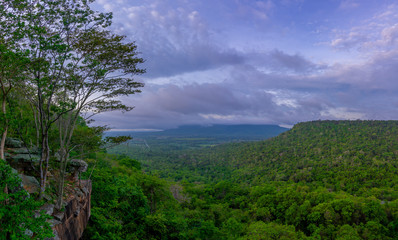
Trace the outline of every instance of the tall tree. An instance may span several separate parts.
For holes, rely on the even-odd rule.
[[[37,119],[40,136],[41,157],[40,162],[40,197],[44,194],[50,157],[49,132],[57,122],[60,127],[60,146],[59,151],[62,163],[65,163],[70,149],[68,147],[77,117],[83,112],[97,113],[110,110],[131,110],[131,108],[122,104],[117,98],[119,96],[132,94],[139,91],[135,89],[144,85],[133,80],[132,75],[141,73],[145,71],[137,68],[137,64],[143,62],[142,58],[137,58],[136,46],[132,43],[123,43],[124,37],[111,34],[106,28],[110,26],[112,14],[108,13],[100,13],[92,10],[89,5],[94,0],[21,0],[15,1],[5,0],[2,9],[2,17],[8,24],[1,28],[8,29],[12,23],[17,23],[19,27],[15,33],[17,37],[16,45],[27,52],[31,61],[29,68],[30,78],[27,85],[35,90],[35,94],[27,94],[37,111]],[[66,164],[61,164],[63,170]]]
[[[74,51],[73,59],[66,68],[66,75],[63,93],[67,93],[58,101],[72,107],[71,111],[64,115],[58,120],[60,133],[60,148],[58,152],[61,160],[60,178],[59,185],[57,207],[61,207],[64,176],[71,147],[71,140],[78,117],[83,114],[87,119],[94,115],[102,112],[119,110],[124,111],[129,111],[133,108],[124,104],[117,98],[121,96],[127,96],[141,91],[137,88],[143,87],[143,84],[135,81],[133,77],[135,75],[144,73],[146,71],[138,68],[138,64],[143,62],[142,58],[137,57],[136,45],[133,43],[123,43],[125,37],[117,35],[102,29],[91,29],[87,31],[82,31],[73,38],[71,47]]]
[[[9,118],[7,114],[8,97],[14,87],[20,85],[23,80],[24,82],[25,76],[24,72],[26,69],[27,59],[23,57],[23,54],[19,52],[15,52],[6,47],[5,43],[0,43],[0,92],[1,110],[2,130],[2,134],[0,142],[0,158],[4,160],[5,141],[7,136],[9,125]]]
[[[29,55],[31,62],[29,69],[31,78],[27,85],[34,89],[35,95],[28,95],[37,112],[38,127],[40,135],[40,147],[41,151],[40,168],[40,196],[43,196],[45,189],[50,156],[50,149],[48,139],[50,130],[58,119],[63,115],[73,110],[74,106],[68,105],[68,101],[62,102],[59,96],[65,88],[68,66],[71,65],[75,55],[72,46],[72,39],[82,31],[106,27],[110,25],[111,14],[103,14],[92,11],[88,5],[92,1],[80,0],[25,0],[11,1],[5,0],[2,10],[6,13],[1,17],[8,22],[18,22],[19,27],[16,33],[19,38],[16,45],[25,50]],[[10,26],[6,25],[5,30]]]
[[[7,116],[7,106],[8,102],[7,99],[13,88],[24,80],[24,72],[28,59],[23,57],[24,54],[18,49],[18,45],[16,43],[20,40],[22,35],[21,32],[23,23],[16,13],[23,7],[19,0],[15,1],[6,0],[0,4],[0,91],[2,130],[2,134],[0,142],[0,158],[4,160],[4,153],[5,141],[7,136],[9,124],[9,120]]]

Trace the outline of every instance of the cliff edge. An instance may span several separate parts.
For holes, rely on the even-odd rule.
[[[54,205],[56,197],[55,192],[47,192],[44,196],[47,202],[40,208],[47,214],[54,218],[49,220],[55,236],[49,240],[76,240],[80,239],[88,223],[91,211],[91,196],[92,186],[90,180],[79,180],[80,173],[87,171],[87,163],[82,160],[73,159],[69,162],[68,173],[65,183],[63,206],[61,210],[57,210]],[[34,195],[38,194],[40,186],[37,177],[37,172],[39,160],[39,152],[37,148],[27,149],[19,139],[8,138],[6,142],[6,160],[19,175],[22,181],[22,186],[29,194]],[[49,172],[49,182],[55,183],[59,173],[55,170]]]
[[[51,239],[58,240],[77,240],[81,238],[82,234],[88,223],[91,211],[91,180],[81,180],[81,191],[77,191],[77,194],[70,196],[65,207],[65,211],[56,213],[54,213],[54,220],[56,221],[53,226],[55,237]]]

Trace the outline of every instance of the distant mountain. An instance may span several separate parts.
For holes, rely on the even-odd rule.
[[[132,135],[139,136],[157,136],[180,137],[218,137],[240,139],[249,139],[258,140],[265,139],[276,136],[283,132],[287,131],[289,129],[274,125],[240,125],[213,125],[209,126],[193,125],[186,125],[173,129],[168,129],[164,131],[154,132],[136,132]]]

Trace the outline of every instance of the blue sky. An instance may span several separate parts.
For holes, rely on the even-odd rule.
[[[136,78],[146,84],[141,93],[122,99],[128,104],[135,106],[133,111],[126,113],[105,113],[96,117],[96,123],[123,129],[148,128],[162,129],[187,124],[269,124],[292,125],[298,122],[322,119],[398,119],[398,3],[389,0],[198,0],[98,0],[92,7],[98,11],[114,12],[112,31],[127,36],[128,41],[134,41],[146,62],[143,67],[147,68],[147,73]]]

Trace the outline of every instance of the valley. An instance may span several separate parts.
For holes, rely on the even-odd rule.
[[[128,144],[119,146],[109,151],[127,157],[132,157],[142,164],[142,169],[146,174],[160,177],[160,182],[152,186],[157,198],[149,199],[153,206],[163,206],[162,215],[171,210],[184,224],[177,234],[186,234],[175,239],[395,239],[398,234],[398,141],[398,121],[314,121],[296,124],[293,128],[267,140],[232,142],[221,144],[208,141],[210,146],[202,147],[210,137],[202,138],[180,135],[170,139],[160,137],[157,145],[149,140],[150,148]],[[177,200],[174,206],[168,210],[165,205]],[[167,194],[166,188],[173,192],[172,196]],[[192,139],[192,146],[187,139]]]

